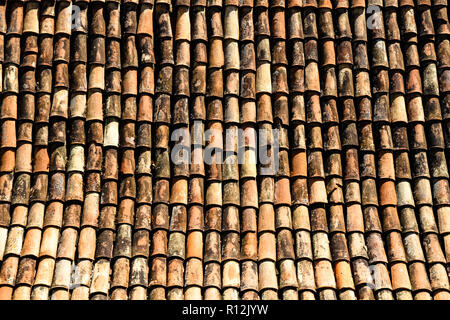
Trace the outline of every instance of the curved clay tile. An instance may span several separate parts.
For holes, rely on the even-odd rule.
[[[434,300],[450,298],[448,267],[450,256],[450,153],[450,30],[447,0],[344,0],[332,1],[200,0],[0,1],[0,298],[22,300],[211,299]]]
[[[17,164],[29,173],[29,166],[17,159],[17,153],[20,146],[22,156],[29,154],[18,141],[16,133],[17,127],[24,128],[23,122],[18,120],[25,115],[21,114],[19,119],[19,88],[25,83],[19,79],[19,68],[21,64],[21,37],[23,29],[23,17],[25,4],[20,1],[7,1],[5,14],[9,16],[9,24],[6,29],[6,33],[3,38],[4,42],[3,48],[2,67],[3,71],[2,106],[0,129],[0,148],[3,155],[2,160],[6,160],[0,174],[1,185],[2,213],[2,227],[10,227],[8,234],[2,234],[2,263],[0,271],[0,296],[4,299],[11,300],[17,275],[20,253],[22,246],[27,213],[27,209],[30,184],[30,175],[19,171],[16,180],[14,176]],[[18,193],[14,191],[20,185],[23,193]],[[15,227],[13,221],[18,223]],[[27,198],[19,199],[24,196]]]
[[[161,1],[157,1],[154,8],[155,34],[155,43],[158,43],[159,51],[155,53],[157,67],[154,74],[157,74],[155,86],[155,98],[153,112],[153,121],[155,121],[155,140],[153,160],[152,165],[156,170],[152,171],[154,184],[153,187],[153,204],[151,218],[152,235],[151,239],[149,267],[150,268],[149,281],[149,299],[166,299],[167,272],[168,268],[167,261],[168,250],[169,208],[169,189],[170,165],[168,159],[169,155],[168,151],[169,143],[169,126],[171,122],[171,108],[172,80],[174,59],[173,54],[173,37],[169,11],[167,6]]]

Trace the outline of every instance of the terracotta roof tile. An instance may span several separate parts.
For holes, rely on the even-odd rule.
[[[193,299],[311,299],[370,300],[450,299],[450,289],[447,268],[450,257],[450,192],[448,167],[450,132],[449,22],[446,1],[234,1],[83,1],[4,1],[0,2],[0,299]],[[175,153],[191,162],[176,162]]]

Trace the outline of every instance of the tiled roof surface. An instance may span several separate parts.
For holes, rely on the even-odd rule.
[[[110,1],[0,0],[0,299],[450,299],[450,189],[449,185],[450,145],[450,29],[447,0],[223,0],[121,0]],[[255,131],[278,143],[279,149],[268,147],[269,162],[254,161],[259,152]],[[188,158],[201,159],[193,163],[172,161],[174,145],[183,146]],[[172,139],[174,132],[190,134],[190,138]],[[203,158],[212,147],[208,162]]]

